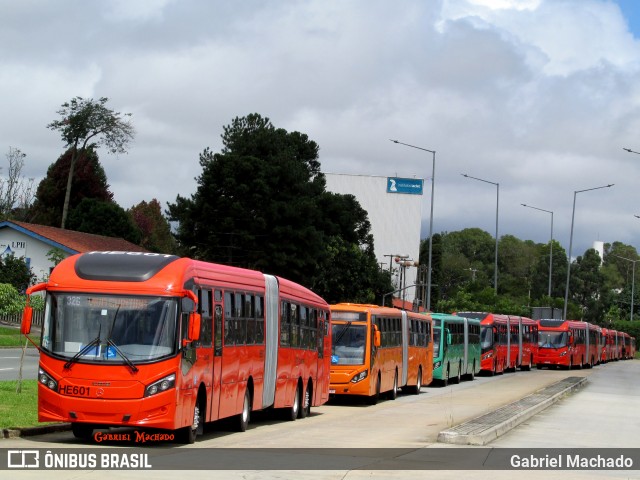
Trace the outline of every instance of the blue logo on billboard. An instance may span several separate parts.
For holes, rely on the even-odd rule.
[[[419,195],[423,195],[423,180],[421,179],[410,178],[388,177],[387,182],[387,193],[414,194]]]

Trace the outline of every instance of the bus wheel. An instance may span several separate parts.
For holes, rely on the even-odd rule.
[[[460,384],[461,380],[461,370],[462,368],[460,363],[458,366],[458,372],[456,376],[453,380],[453,383],[458,384]]]
[[[298,384],[296,388],[293,401],[293,405],[288,409],[287,420],[294,421],[298,418],[300,406],[300,385]]]
[[[467,376],[468,380],[470,381],[474,381],[475,377],[475,360],[473,363],[473,367],[471,371]]]
[[[191,426],[184,427],[179,430],[178,439],[183,443],[188,444],[192,444],[195,442],[200,424],[201,423],[203,414],[201,413],[200,408],[199,401],[197,401],[194,407],[193,420]]]
[[[93,432],[93,426],[89,424],[77,423],[71,423],[71,427],[73,435],[78,439],[87,440],[91,439]]]
[[[417,395],[421,393],[422,381],[422,370],[420,366],[419,368],[416,382],[416,386],[414,388],[413,393]]]
[[[381,382],[380,375],[378,375],[376,382],[376,387],[375,394],[369,397],[368,398],[368,403],[371,405],[376,405],[378,402],[380,395],[380,389],[381,391],[380,382]]]
[[[311,402],[311,383],[309,383],[306,388],[302,400],[302,404],[299,410],[299,418],[304,418],[308,416],[310,412]]]
[[[447,387],[449,383],[450,373],[450,368],[448,363],[447,365],[446,374],[444,379],[442,381],[442,385],[443,387]]]
[[[392,390],[389,392],[388,396],[390,400],[394,400],[397,398],[398,392],[398,377],[397,370],[394,378],[394,382]]]
[[[237,430],[241,432],[246,431],[250,420],[251,402],[249,390],[247,389],[245,392],[242,411],[238,416]]]

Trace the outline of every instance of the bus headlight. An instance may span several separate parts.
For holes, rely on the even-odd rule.
[[[493,354],[493,351],[491,351],[486,353],[482,356],[482,360],[486,360],[487,359],[492,358]]]
[[[38,381],[45,386],[50,389],[54,391],[57,391],[58,387],[58,385],[56,381],[46,372],[41,368],[39,368],[38,375]]]
[[[161,379],[146,387],[145,392],[145,397],[151,396],[165,391],[175,387],[175,374],[171,374]]]
[[[563,352],[558,355],[561,357],[566,356],[568,352],[566,351]]]
[[[368,370],[365,370],[357,374],[351,379],[351,383],[357,383],[365,379],[368,375]]]
[[[436,361],[438,362],[434,362],[433,367],[433,369],[436,369],[440,367],[442,363],[441,361]]]

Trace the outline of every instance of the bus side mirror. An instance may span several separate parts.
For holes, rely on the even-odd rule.
[[[380,347],[381,343],[381,335],[379,330],[378,329],[377,325],[374,325],[374,337],[373,339],[374,347]]]
[[[201,315],[197,313],[193,312],[189,314],[188,333],[188,340],[191,342],[199,340],[200,336],[201,322]]]
[[[33,314],[33,308],[30,306],[25,306],[22,317],[20,333],[27,336],[30,333],[31,329]]]

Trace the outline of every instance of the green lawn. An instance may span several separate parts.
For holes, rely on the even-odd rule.
[[[0,429],[11,428],[17,428],[44,425],[44,423],[39,423],[37,419],[37,380],[23,380],[21,393],[16,393],[17,384],[17,380],[0,381]]]
[[[0,347],[22,347],[27,340],[26,340],[25,336],[21,335],[19,328],[15,327],[10,327],[0,326]],[[31,346],[30,342],[28,346]]]

